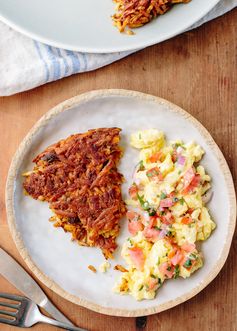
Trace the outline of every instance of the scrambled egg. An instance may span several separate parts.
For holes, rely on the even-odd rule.
[[[99,270],[103,273],[107,272],[110,268],[111,266],[111,264],[107,261],[103,262],[99,267]]]
[[[166,279],[181,277],[186,278],[203,265],[202,254],[196,249],[196,242],[206,240],[216,227],[204,202],[203,196],[211,187],[211,178],[205,171],[204,167],[198,164],[204,154],[204,150],[194,142],[185,143],[179,140],[166,143],[164,133],[157,130],[153,129],[135,132],[131,136],[131,145],[140,150],[139,164],[135,172],[132,185],[129,190],[130,197],[127,201],[128,205],[135,207],[137,211],[129,210],[127,214],[128,226],[131,236],[123,246],[122,255],[128,266],[128,271],[124,272],[120,281],[115,287],[115,291],[121,294],[129,294],[138,300],[154,298],[158,289]]]

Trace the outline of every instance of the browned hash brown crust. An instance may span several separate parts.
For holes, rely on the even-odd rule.
[[[117,165],[121,157],[122,153],[119,147],[119,128],[102,128],[90,130],[85,133],[73,135],[50,146],[32,161],[36,164],[33,171],[25,174],[25,180],[23,185],[26,192],[35,199],[48,202],[51,209],[55,215],[51,219],[56,227],[61,227],[67,232],[71,232],[73,239],[78,241],[80,245],[91,246],[97,246],[101,248],[106,258],[112,257],[113,252],[117,246],[115,240],[119,233],[119,222],[121,218],[126,212],[126,208],[121,195],[121,184],[123,181],[123,177],[117,170]]]
[[[114,0],[117,5],[116,12],[113,16],[113,20],[115,25],[119,30],[121,32],[125,31],[126,28],[137,28],[149,22],[154,18],[160,15],[165,14],[168,10],[172,8],[173,5],[180,3],[186,3],[192,0]]]

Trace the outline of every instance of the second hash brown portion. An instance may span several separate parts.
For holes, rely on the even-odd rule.
[[[90,130],[85,133],[73,135],[50,146],[32,161],[36,164],[33,170],[24,174],[25,180],[23,185],[26,192],[35,199],[48,202],[51,209],[55,215],[51,219],[56,227],[61,227],[67,232],[71,232],[73,240],[77,240],[80,245],[100,247],[106,258],[110,258],[117,246],[115,240],[119,233],[119,222],[121,218],[126,212],[126,208],[121,195],[121,184],[123,181],[123,177],[117,170],[117,166],[122,154],[119,144],[120,139],[119,135],[121,130],[118,128],[103,128]]]

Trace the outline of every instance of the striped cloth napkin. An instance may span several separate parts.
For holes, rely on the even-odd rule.
[[[0,96],[5,96],[28,90],[44,84],[53,81],[78,73],[94,70],[118,60],[132,53],[133,52],[123,52],[108,54],[93,54],[69,51],[49,46],[33,40],[15,31],[0,21]],[[202,19],[190,28],[189,30],[197,27],[210,20],[222,15],[237,6],[237,0],[221,0],[217,6]]]

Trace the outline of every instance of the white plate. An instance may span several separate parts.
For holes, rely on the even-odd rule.
[[[104,90],[87,93],[69,100],[57,106],[43,117],[33,128],[21,144],[11,165],[7,185],[7,208],[9,225],[14,239],[21,254],[28,265],[42,282],[59,294],[73,302],[106,314],[125,316],[134,316],[150,314],[164,310],[176,305],[192,297],[202,289],[217,275],[227,257],[233,233],[235,222],[235,197],[232,179],[227,165],[221,153],[211,137],[201,124],[180,108],[162,99],[136,92],[121,90]],[[139,302],[129,296],[121,296],[112,292],[112,288],[116,280],[120,278],[120,273],[112,268],[105,274],[99,273],[95,274],[86,268],[90,264],[97,267],[105,260],[98,248],[81,247],[71,242],[69,234],[65,234],[62,229],[56,229],[48,220],[51,214],[47,203],[42,203],[24,195],[22,188],[22,173],[33,168],[32,158],[49,145],[74,133],[83,132],[91,128],[114,126],[122,127],[122,142],[125,152],[121,162],[120,169],[127,181],[123,188],[124,196],[131,181],[131,175],[138,158],[138,152],[129,146],[129,137],[131,133],[139,129],[148,128],[157,128],[164,131],[169,140],[180,138],[187,142],[195,139],[207,152],[202,162],[213,179],[213,186],[214,196],[209,206],[214,219],[217,224],[217,228],[212,235],[201,247],[205,261],[204,267],[187,280],[182,279],[167,281],[154,300],[146,300]],[[120,248],[128,235],[124,221],[118,241]],[[111,265],[124,264],[120,256],[119,248]]]
[[[136,30],[136,34],[132,36],[124,34],[120,34],[112,24],[111,16],[114,12],[115,5],[112,0],[19,0],[0,0],[0,19],[19,31],[34,39],[50,45],[70,50],[97,53],[124,51],[142,48],[162,41],[172,37],[182,32],[204,16],[209,11],[220,1],[216,0],[192,0],[190,3],[177,5],[169,12],[143,27]]]

